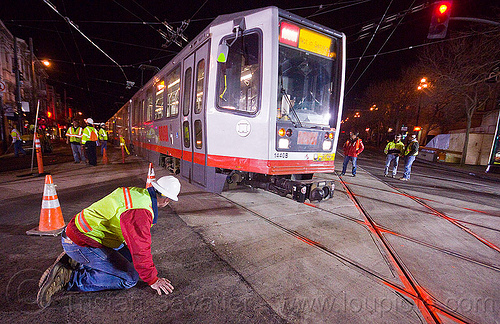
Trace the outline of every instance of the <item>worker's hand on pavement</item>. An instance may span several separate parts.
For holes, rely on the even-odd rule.
[[[173,291],[175,289],[174,288],[169,280],[165,278],[158,278],[158,279],[154,284],[150,285],[151,288],[157,291],[157,292],[160,296],[162,292],[167,295]]]

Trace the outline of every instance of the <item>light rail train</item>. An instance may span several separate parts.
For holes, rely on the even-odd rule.
[[[342,111],[345,71],[345,52],[346,40],[343,34],[275,7],[267,7],[218,17],[186,46],[127,102],[107,123],[111,139],[117,143],[120,133],[136,154],[164,167],[210,192],[220,192],[226,187],[241,183],[287,195],[298,201],[327,199],[333,196],[333,181],[321,179],[321,173],[333,172]]]

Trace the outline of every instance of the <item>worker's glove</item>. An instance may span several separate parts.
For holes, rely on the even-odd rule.
[[[151,288],[157,291],[157,292],[160,296],[162,292],[167,295],[173,291],[175,289],[174,288],[169,280],[165,278],[158,278],[158,279],[154,284],[150,285]]]

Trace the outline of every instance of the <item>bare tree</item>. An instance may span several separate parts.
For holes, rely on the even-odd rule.
[[[445,106],[455,111],[455,116],[465,116],[467,124],[461,164],[465,164],[472,118],[475,112],[487,103],[493,96],[498,88],[498,83],[486,83],[485,81],[493,68],[500,63],[500,33],[498,29],[480,32],[476,31],[458,35],[446,42],[430,46],[426,49],[421,57],[423,65],[433,74],[434,86],[438,88],[442,98],[435,101],[450,102]],[[446,115],[453,115],[453,111],[446,111]],[[460,109],[457,115],[455,110]]]

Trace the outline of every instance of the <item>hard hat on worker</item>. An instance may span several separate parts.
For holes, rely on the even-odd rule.
[[[92,124],[93,126],[94,122],[92,118],[87,118],[85,121],[87,122],[85,123]]]
[[[164,196],[169,198],[175,201],[178,201],[178,197],[177,197],[180,191],[181,186],[179,180],[176,178],[172,176],[166,176],[162,177],[156,181],[152,181],[151,183],[155,189],[159,192]]]

